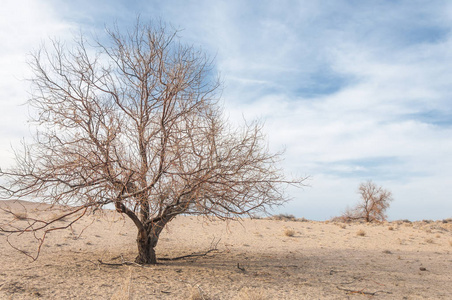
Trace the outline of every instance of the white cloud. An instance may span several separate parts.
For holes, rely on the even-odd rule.
[[[348,78],[343,86],[336,92],[315,97],[298,96],[286,91],[296,89],[296,83],[270,93],[260,86],[266,82],[252,82],[251,78],[262,78],[258,71],[247,74],[250,82],[240,81],[238,90],[224,93],[233,104],[227,108],[238,115],[244,114],[246,118],[261,117],[265,119],[270,138],[274,145],[286,144],[286,168],[291,172],[307,173],[313,176],[310,189],[291,192],[300,200],[288,204],[287,210],[318,218],[326,218],[339,212],[336,207],[358,198],[354,191],[360,182],[371,178],[393,190],[397,201],[405,205],[395,205],[390,216],[394,218],[420,218],[421,214],[434,218],[447,217],[447,212],[452,210],[452,205],[447,192],[451,177],[452,162],[449,157],[452,150],[450,139],[452,129],[451,108],[451,92],[448,73],[452,66],[452,60],[449,52],[451,40],[447,33],[452,24],[443,20],[440,37],[436,39],[425,36],[407,38],[397,33],[405,41],[395,39],[390,31],[405,30],[397,27],[399,23],[409,27],[419,20],[409,20],[415,12],[407,12],[407,16],[399,15],[379,16],[373,21],[387,26],[374,27],[371,20],[362,20],[364,24],[348,23],[345,29],[333,30],[313,29],[313,33],[325,38],[311,46],[320,53],[311,57],[313,49],[298,48],[300,54],[284,58],[298,66],[297,57],[307,55],[301,61],[312,59],[315,64],[308,67],[312,72],[316,65],[329,64],[332,70]],[[444,113],[444,126],[435,121],[435,113]],[[280,76],[293,74],[283,71],[272,76],[276,82],[281,82]],[[433,8],[427,18],[435,19],[439,12]],[[241,95],[252,97],[253,101],[242,104]],[[241,73],[248,65],[245,58],[237,72]],[[432,111],[434,116],[429,120],[422,117]],[[444,208],[427,210],[428,205]],[[431,19],[419,21],[421,27]],[[362,31],[371,32],[369,37],[363,36]],[[306,79],[298,73],[300,82]],[[402,6],[401,12],[411,11]],[[265,77],[265,81],[272,82],[271,77]],[[271,49],[281,45],[276,43]]]
[[[12,157],[11,144],[17,144],[19,140],[28,135],[27,117],[28,111],[24,104],[28,97],[28,84],[26,80],[30,75],[27,63],[27,55],[35,49],[39,48],[40,44],[50,37],[58,37],[62,38],[70,33],[71,26],[56,15],[55,9],[45,1],[35,1],[31,0],[18,2],[13,0],[2,1],[2,6],[0,10],[0,39],[2,43],[0,50],[0,104],[1,108],[0,129],[0,161],[3,167],[10,164]]]
[[[430,0],[429,5],[413,5],[411,1],[369,3],[365,1],[337,1],[328,3],[312,1],[251,2],[235,1],[204,1],[193,3],[182,1],[152,2],[103,1],[99,2],[27,1],[18,6],[16,1],[7,0],[0,11],[0,38],[7,47],[0,48],[0,99],[2,107],[0,160],[6,160],[5,147],[10,140],[26,134],[24,107],[16,107],[27,98],[24,82],[18,80],[27,76],[26,54],[49,36],[71,35],[71,27],[100,28],[117,20],[122,24],[133,22],[138,11],[143,19],[160,17],[182,29],[183,41],[201,46],[216,57],[218,68],[225,82],[223,97],[227,114],[233,122],[256,118],[264,118],[272,149],[287,147],[285,165],[288,173],[311,174],[311,188],[291,192],[296,201],[289,203],[286,210],[301,216],[323,219],[339,214],[346,205],[352,205],[357,199],[356,188],[361,181],[371,179],[393,191],[395,199],[389,216],[398,218],[443,218],[451,210],[449,183],[452,179],[452,143],[450,138],[452,131],[452,91],[449,74],[452,67],[451,37],[452,19],[452,5]]]

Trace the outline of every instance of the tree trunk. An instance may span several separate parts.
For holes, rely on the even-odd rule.
[[[136,263],[143,264],[157,264],[156,254],[154,249],[157,244],[158,236],[153,235],[151,227],[148,231],[144,230],[139,232],[137,238],[138,255],[135,260]]]
[[[166,224],[174,217],[163,214],[162,216],[154,219],[148,224],[144,222],[140,224],[146,224],[147,225],[137,226],[139,229],[137,237],[138,255],[134,261],[140,264],[157,264],[155,249],[160,235]]]

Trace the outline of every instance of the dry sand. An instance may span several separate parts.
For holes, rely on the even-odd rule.
[[[5,233],[0,233],[0,299],[248,299],[452,299],[452,223],[432,222],[369,224],[350,224],[307,221],[301,222],[261,219],[227,223],[219,220],[208,222],[200,218],[185,216],[177,217],[162,234],[157,249],[158,257],[174,257],[208,250],[214,240],[219,251],[210,252],[207,256],[175,261],[164,261],[154,266],[123,265],[119,266],[99,264],[99,260],[110,263],[133,261],[136,254],[135,238],[136,232],[130,221],[108,210],[102,216],[97,214],[86,217],[71,228],[53,232],[48,235],[38,260],[34,262],[8,245]],[[36,250],[37,242],[30,236],[9,237],[13,244],[31,253]],[[0,206],[8,205],[17,210],[27,210],[27,217],[32,217],[40,207],[29,203],[0,202]],[[0,224],[7,222],[12,216],[0,210]],[[58,225],[68,224],[67,219]],[[54,211],[47,214],[59,214]]]

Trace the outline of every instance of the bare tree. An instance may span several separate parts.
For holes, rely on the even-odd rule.
[[[344,220],[363,220],[367,222],[380,221],[384,221],[387,217],[385,213],[391,202],[393,200],[391,192],[382,188],[381,186],[379,187],[374,183],[370,180],[359,185],[358,192],[361,197],[361,201],[357,204],[355,208],[351,209],[347,209],[343,216]]]
[[[180,42],[176,31],[168,30],[164,24],[146,24],[138,21],[134,28],[124,33],[116,27],[107,31],[109,38],[91,43],[82,36],[72,48],[54,40],[49,48],[43,48],[32,56],[31,67],[34,72],[32,97],[29,102],[35,114],[33,120],[37,129],[33,144],[24,144],[24,150],[16,152],[16,167],[0,171],[2,199],[26,199],[32,197],[46,203],[70,205],[75,213],[96,209],[110,203],[114,204],[117,212],[127,215],[137,227],[138,263],[157,263],[155,249],[159,236],[166,224],[179,214],[193,214],[230,219],[257,211],[264,211],[269,206],[282,204],[286,200],[283,187],[289,183],[301,187],[303,179],[286,180],[278,165],[281,153],[271,153],[267,147],[260,123],[254,122],[241,128],[232,128],[222,117],[217,95],[220,84],[213,71],[212,61],[201,51]],[[18,232],[42,230],[46,233],[53,221],[35,220],[25,228],[3,231]]]

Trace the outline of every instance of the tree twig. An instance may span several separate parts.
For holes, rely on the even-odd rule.
[[[242,271],[245,272],[246,270],[244,267],[240,267],[239,263],[237,263],[237,268]]]

